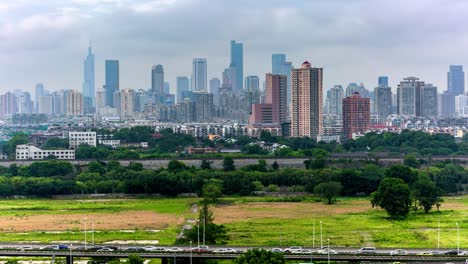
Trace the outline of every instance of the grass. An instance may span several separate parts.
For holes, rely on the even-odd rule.
[[[309,197],[291,200],[283,198],[261,197],[230,197],[222,199],[222,203],[215,210],[215,220],[226,225],[229,231],[230,245],[280,246],[299,245],[310,247],[320,245],[320,221],[322,221],[323,241],[329,239],[332,246],[345,246],[358,247],[365,246],[419,248],[435,248],[437,244],[437,227],[440,220],[440,244],[442,248],[455,248],[457,239],[455,221],[460,224],[460,246],[465,249],[468,245],[468,196],[443,198],[447,201],[441,208],[441,212],[434,211],[428,214],[412,212],[406,220],[398,221],[389,220],[385,211],[370,208],[368,200],[364,198],[342,198],[334,205],[325,205]],[[102,219],[95,235],[95,243],[101,243],[117,240],[133,241],[142,240],[157,240],[162,244],[173,244],[185,219],[197,217],[189,208],[199,200],[192,198],[156,199],[143,198],[137,199],[54,200],[42,199],[0,200],[0,226],[5,225],[11,227],[0,229],[0,240],[6,242],[24,242],[28,241],[77,243],[82,241],[84,236],[82,219],[76,217],[101,215]],[[49,232],[55,229],[40,229],[41,223],[50,228],[50,222],[64,217],[69,221],[59,232]],[[30,229],[19,231],[14,229],[16,223],[31,223]],[[149,219],[141,219],[131,220],[138,214]],[[91,243],[91,233],[88,233],[88,243]]]

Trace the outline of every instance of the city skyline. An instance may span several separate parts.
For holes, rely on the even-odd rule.
[[[1,33],[2,37],[9,40],[1,44],[5,53],[0,56],[0,73],[5,77],[0,82],[1,91],[20,89],[33,93],[35,83],[43,83],[45,88],[51,91],[62,89],[81,89],[83,70],[82,64],[90,40],[93,41],[96,75],[95,86],[97,91],[104,83],[104,60],[109,59],[119,59],[121,66],[121,89],[130,88],[136,90],[150,88],[150,78],[147,73],[153,64],[162,64],[165,69],[165,78],[171,83],[171,93],[175,92],[176,76],[190,76],[192,58],[206,57],[210,65],[207,79],[220,78],[223,70],[230,63],[229,42],[235,40],[243,44],[244,62],[243,76],[253,75],[262,76],[271,71],[271,54],[284,53],[295,66],[308,58],[313,64],[328,70],[324,80],[324,91],[336,84],[345,86],[351,82],[364,83],[367,89],[372,90],[376,84],[375,77],[382,75],[389,76],[389,84],[395,93],[397,81],[409,76],[417,76],[439,87],[439,91],[447,90],[446,73],[449,65],[463,65],[468,59],[461,51],[468,41],[463,35],[464,14],[468,4],[460,1],[451,1],[450,6],[441,1],[404,3],[405,8],[398,2],[362,1],[346,4],[342,1],[323,3],[318,1],[282,3],[273,1],[270,5],[250,4],[248,13],[242,3],[231,4],[225,1],[210,4],[206,1],[143,1],[133,2],[120,1],[78,1],[57,5],[52,1],[47,1],[38,8],[34,2],[0,3],[0,24],[5,30]],[[448,19],[442,24],[427,20],[421,21],[414,15],[422,12],[428,14],[447,15]],[[222,27],[212,22],[223,16],[230,12],[242,18]],[[385,21],[372,12],[385,7],[391,19]],[[206,7],[205,20],[191,10],[194,6]],[[168,27],[150,28],[141,23],[152,24],[163,21]],[[297,37],[295,33],[305,28],[311,37]],[[384,43],[377,45],[376,39],[391,36]],[[130,34],[132,41],[125,40],[120,33]],[[430,40],[411,44],[414,38]],[[28,72],[29,78],[24,78],[22,72]],[[363,10],[358,16],[355,12],[358,8]],[[108,25],[119,28],[119,33]],[[268,23],[274,25],[266,31]],[[431,27],[430,33],[422,29]],[[174,28],[189,25],[180,30]],[[193,34],[198,34],[200,38],[193,38]],[[314,27],[309,25],[321,25],[325,27]],[[330,16],[332,10],[337,12]],[[412,59],[403,63],[408,57]]]

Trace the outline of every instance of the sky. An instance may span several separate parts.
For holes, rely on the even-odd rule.
[[[67,0],[0,0],[0,93],[16,89],[33,91],[36,83],[43,82],[47,90],[70,89],[82,90],[83,72],[83,62],[91,41],[96,58],[96,89],[102,88],[104,77],[104,59],[120,59],[120,88],[145,89],[150,87],[151,65],[160,64],[164,66],[166,80],[170,82],[172,92],[176,89],[175,82],[176,76],[191,76],[193,58],[203,57],[208,59],[208,78],[221,77],[222,72],[230,63],[229,43],[231,39],[244,43],[244,76],[258,75],[263,83],[264,74],[271,71],[271,53],[285,53],[296,68],[307,59],[314,67],[324,67],[324,90],[336,84],[346,85],[351,82],[363,83],[369,89],[374,89],[379,75],[388,75],[390,85],[394,88],[403,77],[414,76],[437,86],[440,92],[446,90],[447,71],[450,64],[464,64],[468,59],[468,0],[289,0]]]

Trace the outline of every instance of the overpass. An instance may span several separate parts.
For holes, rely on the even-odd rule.
[[[93,257],[112,258],[128,258],[130,254],[137,254],[141,257],[146,259],[151,258],[156,258],[161,259],[163,264],[167,264],[171,259],[176,263],[190,263],[191,259],[195,260],[200,259],[235,259],[242,253],[218,253],[206,252],[202,253],[185,251],[183,252],[134,252],[117,251],[111,252],[93,252],[87,251],[65,250],[57,251],[59,250],[47,251],[42,250],[30,251],[23,251],[11,249],[6,250],[0,250],[0,256],[7,257],[52,257],[50,258],[61,257],[66,258],[67,264],[72,264],[74,258],[89,258]],[[424,255],[408,255],[392,256],[388,254],[364,255],[356,255],[348,253],[344,253],[340,252],[339,254],[328,255],[318,254],[284,254],[286,260],[296,260],[311,261],[320,260],[325,261],[329,259],[332,261],[364,262],[420,262],[424,263],[435,262],[433,263],[442,262],[467,263],[468,256],[446,255],[434,255],[430,256]]]

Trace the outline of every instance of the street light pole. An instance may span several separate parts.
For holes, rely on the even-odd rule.
[[[201,220],[197,219],[197,228],[198,234],[197,232],[198,243],[197,247],[199,250],[200,244],[200,221]]]
[[[190,241],[190,264],[192,264],[192,241]]]
[[[94,242],[94,231],[95,233],[94,225],[94,221],[95,221],[93,216],[92,221],[92,243],[93,247],[95,243]]]
[[[440,220],[438,220],[438,236],[437,240],[438,238],[437,243],[437,247],[439,251],[440,247]]]
[[[72,251],[72,246],[74,245],[70,244],[70,264],[73,264]]]
[[[328,243],[328,250],[327,248],[328,256],[328,264],[330,264],[330,239],[329,238],[327,239]]]
[[[84,240],[85,250],[87,250],[87,219],[85,216],[84,223]]]
[[[323,247],[323,243],[322,228],[322,221],[320,221],[320,249],[324,248]]]
[[[315,219],[313,222],[313,248],[315,248]]]
[[[459,230],[459,226],[458,222],[456,222],[457,232],[457,255],[460,254],[460,243]]]

